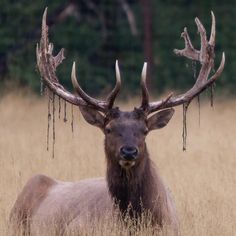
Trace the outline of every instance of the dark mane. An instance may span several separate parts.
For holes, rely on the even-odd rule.
[[[153,222],[154,222],[161,226],[164,224],[163,220],[168,221],[168,212],[167,200],[168,194],[161,180],[156,171],[154,164],[149,157],[149,155],[146,148],[145,157],[142,162],[127,171],[123,169],[118,165],[115,165],[109,161],[111,157],[107,157],[107,172],[106,176],[109,190],[111,196],[115,201],[123,215],[129,214],[131,218],[136,218],[140,216],[144,210],[151,212],[153,217]],[[154,201],[156,201],[156,205],[154,208]]]

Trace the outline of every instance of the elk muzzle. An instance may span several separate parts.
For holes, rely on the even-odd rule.
[[[135,165],[135,162],[138,156],[138,149],[136,147],[132,146],[124,146],[120,148],[120,154],[121,160],[120,158],[119,164],[124,168],[129,168]]]

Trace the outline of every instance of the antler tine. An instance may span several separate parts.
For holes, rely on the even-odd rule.
[[[223,51],[221,62],[219,67],[215,74],[208,79],[210,73],[213,67],[214,63],[215,53],[214,55],[215,37],[216,33],[215,26],[216,25],[215,21],[215,17],[213,12],[211,12],[212,19],[211,34],[209,42],[207,40],[206,31],[200,20],[196,17],[195,20],[199,33],[200,33],[201,45],[200,51],[196,50],[192,45],[191,41],[187,32],[187,28],[184,28],[184,32],[180,35],[184,38],[185,44],[185,48],[181,50],[175,49],[174,53],[179,56],[183,56],[192,60],[200,61],[201,65],[201,69],[195,83],[192,88],[183,94],[175,96],[168,96],[167,99],[160,101],[149,103],[149,109],[148,114],[149,114],[158,110],[171,107],[180,105],[186,103],[190,103],[194,97],[195,97],[205,90],[207,88],[213,84],[223,71],[225,63],[225,55]]]
[[[211,84],[222,74],[224,68],[225,62],[225,54],[223,51],[220,65],[218,68],[216,72],[207,82]]]
[[[75,62],[73,62],[72,70],[71,74],[71,78],[73,86],[80,97],[89,104],[102,110],[106,111],[107,107],[107,103],[102,101],[98,101],[98,100],[91,97],[86,93],[83,90],[80,86],[77,80],[76,75]]]
[[[107,104],[109,110],[110,109],[111,109],[113,105],[117,95],[118,95],[119,92],[121,87],[121,77],[119,67],[118,61],[117,59],[115,64],[116,80],[116,84],[112,91],[111,92],[107,97],[106,99],[108,106]]]
[[[198,59],[202,65],[204,62],[205,64],[205,60],[209,59],[207,57],[207,49],[208,43],[206,35],[206,31],[200,20],[196,17],[195,20],[196,26],[197,24],[198,31],[200,35],[201,41],[200,58]]]
[[[213,11],[211,11],[212,20],[211,33],[210,37],[209,44],[210,45],[214,47],[215,45],[216,28],[216,24],[215,17]]]
[[[143,66],[141,77],[141,82],[142,96],[142,100],[141,107],[144,111],[148,110],[149,106],[149,93],[147,87],[146,81],[147,77],[147,62],[145,62]]]
[[[193,60],[198,60],[199,58],[199,56],[200,52],[194,48],[191,42],[187,29],[187,26],[186,28],[185,26],[184,31],[181,35],[182,38],[184,38],[185,44],[185,48],[181,50],[178,49],[174,49],[174,53],[179,56],[184,56],[189,58]]]

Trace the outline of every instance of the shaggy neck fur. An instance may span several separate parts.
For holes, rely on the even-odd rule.
[[[165,213],[163,209],[167,207],[166,202],[166,191],[164,186],[161,180],[158,176],[152,163],[150,159],[146,148],[145,147],[144,157],[140,157],[141,161],[134,166],[129,170],[124,170],[117,162],[111,161],[115,159],[111,157],[107,151],[107,180],[109,191],[112,197],[122,213],[127,214],[127,213],[132,217],[136,217],[140,215],[143,210],[150,210],[153,216],[160,226],[162,222]]]

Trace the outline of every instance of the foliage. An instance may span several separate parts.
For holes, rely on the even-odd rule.
[[[55,43],[56,52],[62,47],[66,48],[66,59],[59,69],[58,75],[64,85],[70,88],[70,73],[72,61],[77,61],[78,74],[82,87],[91,94],[97,94],[109,90],[114,82],[114,64],[117,57],[121,66],[123,80],[126,85],[122,87],[126,91],[139,91],[139,78],[144,59],[143,48],[143,19],[140,1],[127,1],[134,14],[137,26],[138,35],[132,34],[128,20],[119,0],[115,1],[108,0],[90,1],[83,0],[77,1],[48,1],[36,0],[32,2],[23,0],[19,1],[0,1],[0,76],[1,80],[11,80],[23,86],[27,85],[38,91],[40,86],[38,74],[35,65],[35,46],[40,37],[40,27],[42,14],[45,6],[49,6],[48,19],[50,27],[50,40]],[[217,27],[216,66],[217,68],[223,49],[226,54],[226,67],[224,72],[217,84],[218,88],[231,90],[236,84],[235,72],[236,68],[236,20],[236,3],[232,0],[220,3],[215,0],[208,1],[200,0],[179,0],[175,1],[153,0],[152,5],[153,51],[152,86],[153,90],[176,89],[183,89],[190,86],[193,82],[193,69],[192,63],[181,58],[177,58],[173,53],[173,49],[183,47],[183,40],[179,38],[184,26],[187,26],[194,42],[198,45],[199,41],[193,17],[198,16],[206,26],[209,32],[211,23],[210,10],[216,14]],[[74,10],[65,16],[67,7],[71,5]]]

